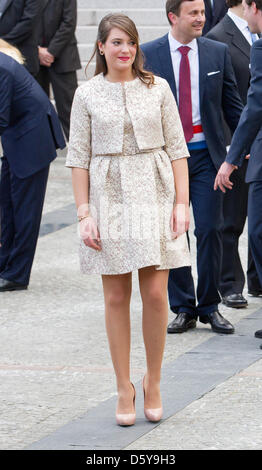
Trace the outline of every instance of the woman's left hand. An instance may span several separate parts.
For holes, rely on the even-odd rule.
[[[189,227],[190,219],[190,213],[189,206],[190,205],[186,204],[179,203],[174,206],[172,213],[171,220],[171,228],[172,238],[177,238],[184,233],[188,231]]]

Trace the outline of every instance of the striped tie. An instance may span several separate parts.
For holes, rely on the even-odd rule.
[[[252,43],[253,44],[258,38],[257,34],[252,33],[249,28],[248,26],[248,28],[250,35]]]

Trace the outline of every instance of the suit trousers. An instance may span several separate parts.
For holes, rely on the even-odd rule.
[[[248,185],[245,181],[245,176],[248,163],[246,159],[243,164],[237,171],[233,172],[230,179],[233,183],[233,188],[224,194],[223,207],[223,213],[224,221],[222,234],[223,248],[222,268],[221,272],[220,291],[221,295],[225,296],[237,293],[242,293],[245,282],[245,275],[242,266],[238,250],[239,238],[243,231],[247,215],[248,193]],[[256,271],[250,248],[248,248],[248,270],[247,272],[248,286],[250,290],[261,290],[259,280]]]
[[[221,267],[222,251],[222,235],[221,235],[223,220],[222,212],[223,194],[219,191],[214,191],[213,187],[215,177],[217,172],[207,149],[191,151],[188,161],[189,173],[190,201],[192,205],[195,224],[195,229],[194,233],[196,237],[197,247],[197,269],[198,273],[197,296],[197,302],[196,298],[193,278],[192,276],[191,267],[186,267],[170,270],[168,285],[169,302],[171,310],[175,313],[186,312],[196,318],[203,316],[216,310],[221,299],[218,291]]]
[[[63,128],[66,139],[69,140],[70,119],[71,109],[75,91],[78,85],[77,80],[77,75],[75,71],[63,73],[57,73],[52,66],[50,68],[42,66],[40,66],[40,70],[36,78],[38,82],[50,98],[50,83],[52,86],[53,92],[57,111],[61,124]]]
[[[262,287],[262,181],[256,181],[249,184],[248,207],[248,231],[249,243],[251,252],[255,265],[260,285]],[[261,287],[259,289],[261,292]]]
[[[13,281],[24,285],[28,285],[38,237],[47,182],[49,169],[49,165],[42,170],[26,178],[22,179],[15,176],[11,171],[8,162],[6,158],[2,158],[2,163],[0,185],[1,240],[0,255],[0,277],[10,281]]]

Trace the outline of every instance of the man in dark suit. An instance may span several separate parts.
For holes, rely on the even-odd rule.
[[[81,68],[75,32],[77,17],[77,9],[76,0],[43,0],[43,8],[39,34],[39,50],[40,70],[37,79],[49,97],[50,82],[52,86],[59,118],[63,127],[65,135],[68,141],[69,133],[70,117],[72,102],[77,85],[77,79],[76,70]]]
[[[242,166],[246,155],[250,153],[250,157],[246,174],[246,182],[249,183],[248,208],[248,232],[250,247],[260,282],[262,286],[262,39],[255,41],[251,49],[250,59],[251,65],[251,80],[247,98],[247,103],[242,114],[237,128],[233,136],[231,146],[225,161],[221,166],[216,177],[214,188],[220,188],[224,193],[226,188],[231,189],[232,183],[230,176],[232,172]],[[244,14],[252,33],[262,33],[262,0],[243,0]],[[262,338],[262,329],[254,333],[258,337]]]
[[[210,29],[212,29],[225,15],[227,11],[227,9],[226,0],[204,0],[205,6],[205,14],[206,18],[205,25],[203,29],[203,35],[206,35]]]
[[[248,186],[245,181],[245,177],[248,161],[245,160],[240,170],[234,173],[232,177],[234,184],[232,191],[226,193],[224,197],[223,206],[224,223],[223,228],[223,252],[220,291],[224,304],[229,307],[238,308],[247,306],[247,301],[242,294],[245,282],[245,276],[238,251],[239,239],[243,231],[247,214]],[[250,75],[250,49],[254,40],[258,39],[258,36],[251,34],[247,22],[244,18],[243,13],[242,0],[227,0],[228,12],[225,16],[207,35],[208,38],[223,42],[228,45],[239,91],[242,100],[245,106],[249,87]],[[249,249],[248,258],[248,269],[247,276],[249,293],[255,295],[259,295],[262,291],[251,254]],[[231,134],[225,129],[228,145],[231,141]]]
[[[44,92],[34,78],[30,75],[26,69],[12,58],[0,52],[0,134],[2,138],[3,153],[0,184],[1,239],[0,244],[0,291],[26,289],[29,283],[30,274],[37,242],[46,187],[50,162],[56,158],[56,149],[66,147],[61,127],[55,110]]]
[[[0,37],[18,48],[26,60],[25,65],[32,75],[36,76],[39,70],[38,49],[37,50],[38,43],[37,26],[41,9],[41,0],[0,0]]]
[[[167,0],[166,5],[167,16],[172,29],[166,36],[141,46],[145,56],[145,66],[168,81],[178,103],[184,131],[191,157],[188,161],[189,169],[190,196],[194,214],[197,245],[198,284],[197,289],[198,306],[196,306],[194,284],[190,267],[170,270],[168,290],[170,309],[178,315],[168,328],[168,333],[179,333],[196,326],[196,319],[198,315],[201,322],[211,324],[213,331],[224,333],[234,333],[234,328],[218,311],[220,296],[218,291],[220,275],[220,265],[222,253],[221,234],[222,222],[222,197],[213,197],[213,183],[216,172],[226,155],[226,149],[222,125],[222,109],[232,132],[236,127],[243,108],[238,92],[227,46],[223,44],[201,37],[205,19],[204,0]],[[188,62],[183,58],[188,56]]]

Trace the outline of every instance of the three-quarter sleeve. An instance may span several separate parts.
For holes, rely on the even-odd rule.
[[[175,99],[169,85],[166,81],[163,81],[164,86],[163,93],[163,98],[161,108],[161,113],[163,133],[165,142],[164,148],[169,157],[171,161],[181,158],[190,157],[189,152],[187,147],[181,122],[177,106]]]
[[[70,133],[67,157],[65,166],[70,167],[76,167],[86,169],[88,170],[91,156],[91,119],[88,111],[86,94],[83,86],[80,86],[76,91],[72,105],[70,123]]]

